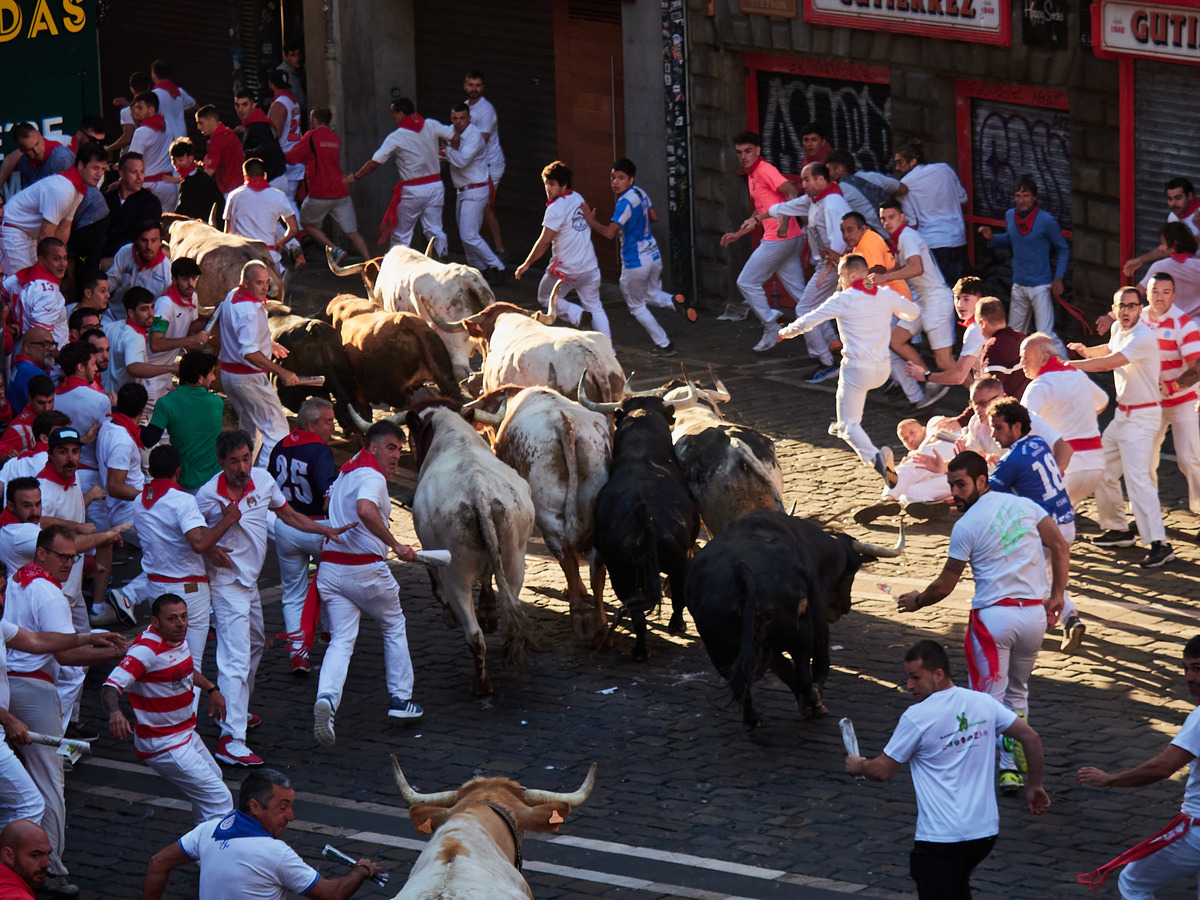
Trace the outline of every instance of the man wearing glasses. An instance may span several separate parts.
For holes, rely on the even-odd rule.
[[[1085,358],[1074,363],[1075,368],[1088,373],[1113,371],[1116,386],[1117,412],[1101,437],[1106,470],[1095,492],[1102,534],[1091,542],[1099,546],[1133,546],[1138,538],[1130,532],[1119,481],[1124,474],[1129,499],[1141,539],[1149,544],[1149,552],[1139,565],[1148,568],[1159,568],[1176,556],[1166,541],[1154,467],[1158,431],[1162,422],[1159,344],[1155,330],[1141,320],[1142,298],[1137,287],[1121,287],[1112,298],[1114,322],[1107,345],[1089,347],[1073,342],[1069,348]]]

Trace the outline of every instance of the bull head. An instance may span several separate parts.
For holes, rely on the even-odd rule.
[[[395,783],[402,798],[410,807],[423,805],[447,808],[454,806],[459,797],[459,789],[426,794],[415,792],[408,783],[394,754],[391,758]],[[531,805],[562,803],[572,808],[579,806],[588,798],[594,786],[597,763],[593,762],[585,779],[580,788],[573,792],[567,793],[525,789],[525,801]]]
[[[852,543],[853,549],[861,555],[876,558],[896,558],[903,554],[905,547],[905,522],[902,515],[900,522],[900,532],[896,547],[889,548],[855,540]]]

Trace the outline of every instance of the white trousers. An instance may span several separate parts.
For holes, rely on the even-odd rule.
[[[786,240],[762,241],[752,252],[737,279],[737,286],[754,315],[765,325],[778,319],[781,312],[770,307],[763,284],[776,274],[784,288],[793,299],[798,301],[806,287],[799,252],[800,236]]]
[[[26,819],[37,823],[42,818],[45,808],[45,802],[37,786],[8,743],[0,740],[0,828],[17,819]]]
[[[216,659],[220,688],[226,699],[227,710],[225,719],[221,724],[222,733],[240,741],[245,741],[250,697],[253,691],[256,671],[260,661],[265,642],[261,601],[257,586],[248,588],[239,584],[212,585],[211,592],[212,609],[216,617],[217,644]]]
[[[163,213],[170,213],[174,211],[178,202],[178,186],[172,183],[160,181],[144,183],[144,187],[150,190],[160,201]]]
[[[838,436],[852,447],[865,465],[873,465],[878,450],[866,433],[861,423],[867,392],[886,383],[889,373],[888,363],[884,360],[876,361],[854,360],[843,358],[840,369],[840,376],[835,398]]]
[[[39,823],[46,832],[52,848],[50,874],[55,875],[68,874],[62,860],[65,847],[65,804],[63,791],[64,779],[62,758],[54,747],[32,744],[21,748],[26,770],[40,793],[44,803],[44,811]],[[29,730],[60,738],[63,733],[59,698],[52,683],[32,678],[10,676],[10,712],[25,723]]]
[[[493,268],[504,269],[504,265],[480,236],[480,228],[489,199],[489,188],[485,186],[456,191],[456,215],[460,236],[468,264],[478,269]]]
[[[37,240],[25,233],[22,229],[5,225],[0,225],[0,244],[2,244],[6,267],[5,274],[13,274],[22,269],[32,266],[36,261],[36,252]]]
[[[1010,607],[992,606],[978,611],[979,618],[994,640],[997,653],[996,669],[992,670],[984,657],[976,652],[974,659],[984,680],[984,685],[971,684],[974,691],[985,687],[988,694],[1008,708],[1028,718],[1029,681],[1046,629],[1045,607],[1040,605],[1025,607]],[[1000,753],[1000,769],[1015,770],[1017,767],[1010,754],[1002,749]]]
[[[147,764],[157,773],[180,790],[191,801],[194,820],[197,824],[226,815],[233,810],[233,800],[230,792],[223,782],[221,770],[199,736],[193,731],[186,743],[146,760]]]
[[[909,460],[900,462],[896,467],[897,483],[895,487],[883,489],[883,497],[898,500],[902,498],[908,502],[928,502],[949,500],[951,496],[945,474],[935,473],[917,467],[915,463]]]
[[[1142,542],[1165,541],[1165,531],[1155,478],[1151,468],[1155,454],[1156,440],[1162,421],[1162,412],[1157,406],[1125,412],[1118,409],[1113,419],[1103,432],[1102,443],[1105,456],[1105,469],[1096,490],[1099,526],[1105,530],[1125,531],[1129,528],[1119,479],[1124,475],[1125,487]]]
[[[308,589],[308,568],[310,560],[319,560],[324,539],[322,535],[302,532],[277,519],[275,526],[275,547],[279,565],[282,594],[281,600],[286,631],[293,632],[300,629],[303,608]]]
[[[1064,483],[1073,508],[1078,509],[1079,504],[1095,493],[1104,473],[1104,449],[1076,451],[1069,462],[1067,471],[1064,475]],[[1098,458],[1100,463],[1095,463]]]
[[[573,325],[579,325],[583,311],[590,312],[592,319],[592,329],[603,334],[611,340],[611,332],[608,319],[600,300],[599,287],[602,279],[598,268],[577,276],[570,281],[565,281],[560,291],[557,304],[559,315],[565,317]],[[549,299],[557,278],[547,270],[538,285],[538,299],[542,309],[548,309]],[[565,299],[573,290],[581,302],[577,304]]]
[[[1175,881],[1186,878],[1196,878],[1200,870],[1200,827],[1192,826],[1184,836],[1147,857],[1135,861],[1124,867],[1120,874],[1118,883],[1121,897],[1125,900],[1155,900],[1157,890]]]
[[[1010,295],[1010,308],[1008,322],[1011,328],[1026,333],[1032,333],[1029,327],[1030,315],[1032,311],[1036,331],[1051,335],[1059,352],[1065,356],[1065,349],[1055,331],[1055,304],[1050,285],[1028,286],[1013,284]]]
[[[266,373],[242,374],[222,372],[221,379],[225,393],[238,416],[240,427],[249,433],[253,439],[262,441],[256,464],[265,468],[274,447],[290,430],[279,398]]]
[[[443,226],[444,188],[441,181],[423,185],[405,186],[397,212],[398,223],[390,237],[390,245],[411,245],[416,224],[420,222],[426,241],[433,240],[435,252],[443,258],[449,250]],[[424,246],[418,248],[424,252]]]
[[[659,347],[666,347],[670,342],[669,338],[647,306],[670,309],[674,305],[671,296],[662,290],[661,281],[662,263],[660,259],[647,262],[633,270],[622,266],[619,282],[620,288],[630,314],[644,329],[654,344]]]
[[[1069,547],[1073,544],[1076,536],[1076,528],[1075,521],[1064,523],[1056,523],[1061,534]],[[1065,622],[1072,616],[1078,614],[1078,610],[1070,598],[1069,591],[1064,591],[1064,606],[1060,616],[1060,622]],[[1048,584],[1053,585],[1053,572],[1050,553],[1043,545],[1043,551],[1046,562]]]
[[[807,283],[801,296],[796,299],[795,313],[798,318],[815,309],[836,291],[838,279],[837,269],[822,259]],[[833,359],[829,346],[836,339],[836,332],[830,322],[823,322],[804,334],[807,351],[811,357],[818,358],[823,366],[831,366]]]
[[[1200,421],[1195,401],[1162,408],[1163,419],[1154,446],[1154,453],[1151,469],[1155,487],[1157,488],[1157,473],[1161,448],[1168,426],[1171,431],[1178,468],[1188,482],[1189,509],[1194,514],[1200,515]]]
[[[412,698],[414,675],[407,641],[405,618],[399,602],[399,589],[386,564],[380,563],[352,566],[324,562],[318,571],[317,584],[330,627],[330,641],[322,662],[317,695],[329,695],[334,709],[339,706],[362,615],[364,611],[378,622],[383,637],[386,685],[390,697]]]

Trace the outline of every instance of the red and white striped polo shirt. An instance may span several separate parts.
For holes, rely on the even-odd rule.
[[[197,722],[193,709],[193,685],[194,663],[186,642],[168,644],[151,625],[129,648],[127,654],[109,676],[105,684],[127,694],[136,717],[134,736],[135,751],[140,758],[147,759],[179,746],[188,740]]]
[[[1164,316],[1156,320],[1150,317],[1149,306],[1142,313],[1143,318],[1156,332],[1161,363],[1161,382],[1173,382],[1200,357],[1200,329],[1193,320],[1173,304]],[[1194,386],[1175,391],[1162,401],[1162,407],[1172,407],[1197,400],[1198,394]]]

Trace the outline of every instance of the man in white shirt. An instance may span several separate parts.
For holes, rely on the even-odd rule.
[[[897,483],[891,447],[876,448],[863,428],[861,422],[867,391],[884,385],[889,375],[888,345],[893,315],[907,321],[919,318],[920,309],[912,302],[886,286],[878,288],[868,287],[864,282],[869,270],[863,257],[852,254],[842,259],[837,269],[839,291],[816,308],[784,327],[779,334],[781,340],[808,332],[825,322],[836,319],[843,343],[840,379],[835,401],[836,419],[829,432],[839,437],[853,448],[865,465],[872,466],[891,488]]]
[[[581,195],[571,189],[573,171],[561,161],[555,161],[543,169],[541,174],[547,199],[540,235],[525,260],[513,275],[519,281],[529,267],[550,249],[553,257],[538,285],[538,303],[545,309],[549,309],[549,299],[556,281],[563,282],[557,304],[558,314],[578,328],[584,311],[591,314],[591,328],[612,339],[609,323],[600,301],[599,290],[601,276],[591,237],[591,230],[582,211],[585,202]],[[564,299],[573,290],[580,300],[579,305]]]
[[[153,365],[171,367],[177,365],[181,351],[207,346],[211,336],[199,318],[195,297],[195,289],[201,270],[194,259],[184,257],[171,261],[171,286],[155,300],[153,320],[148,332],[146,361]],[[148,395],[144,416],[149,421],[156,401],[171,389],[172,375],[167,373],[144,380]]]
[[[165,119],[167,133],[172,140],[187,137],[186,112],[196,107],[196,101],[187,91],[175,84],[171,78],[172,72],[170,64],[164,60],[155,60],[151,66],[151,76],[154,84],[153,91],[159,102],[158,109]]]
[[[268,74],[268,80],[273,96],[267,113],[274,126],[280,148],[285,155],[298,143],[304,133],[300,105],[296,97],[292,92],[288,75],[277,68]],[[288,164],[286,168],[288,198],[294,205],[297,190],[305,175],[305,170],[303,164]]]
[[[963,515],[952,528],[948,555],[941,574],[922,591],[909,591],[896,599],[899,612],[911,612],[937,603],[950,595],[970,562],[975,586],[966,635],[967,663],[971,689],[984,692],[1024,718],[1028,719],[1030,678],[1047,627],[1056,626],[1063,607],[1070,560],[1069,547],[1053,518],[1031,500],[990,489],[987,463],[977,452],[964,451],[949,462],[947,478],[954,504]],[[1022,781],[1020,757],[1004,747],[1000,754],[999,788],[1006,792],[1019,790]],[[1048,582],[1044,548],[1049,555],[1052,580]]]
[[[140,287],[132,287],[123,295],[122,302],[126,312],[126,319],[105,329],[111,345],[109,368],[103,374],[103,384],[107,392],[116,394],[124,384],[134,381],[140,382],[156,376],[176,374],[177,364],[159,365],[148,362],[147,337],[154,318],[154,295],[147,289]]]
[[[258,583],[266,553],[269,510],[298,531],[322,535],[335,540],[344,529],[317,524],[289,506],[267,469],[252,466],[252,438],[244,431],[225,431],[217,438],[217,456],[222,470],[196,492],[196,502],[210,529],[225,517],[228,504],[239,506],[240,516],[221,539],[221,546],[209,548],[207,567],[216,619],[218,679],[227,700],[227,716],[221,724],[222,734],[215,758],[230,765],[257,766],[264,762],[245,745],[247,728],[259,721],[248,712],[257,668],[265,642]]]
[[[910,873],[922,898],[969,898],[971,871],[990,854],[998,836],[999,822],[997,803],[990,782],[999,734],[1020,742],[1028,759],[1027,806],[1032,815],[1042,815],[1051,804],[1042,784],[1044,765],[1041,738],[1023,719],[991,697],[953,685],[947,652],[933,640],[922,640],[905,653],[904,664],[908,690],[918,703],[906,709],[884,751],[873,759],[848,754],[845,763],[846,773],[876,781],[889,781],[906,761],[910,764],[918,811],[914,845],[910,855]]]
[[[1160,243],[1159,248],[1164,254],[1163,258],[1151,264],[1147,273],[1139,283],[1143,288],[1147,288],[1152,277],[1161,272],[1171,276],[1175,285],[1175,304],[1186,314],[1195,319],[1200,319],[1200,256],[1196,255],[1198,249],[1196,239],[1191,230],[1181,222],[1165,223],[1159,230]]]
[[[164,179],[174,175],[169,152],[170,143],[176,136],[168,132],[165,119],[159,110],[159,99],[156,93],[149,91],[135,97],[130,107],[130,112],[136,127],[130,142],[130,152],[141,154],[145,168],[144,186],[160,200],[164,214],[175,210],[178,199],[178,185]]]
[[[1076,881],[1094,891],[1102,886],[1116,868],[1125,866],[1119,878],[1120,897],[1153,900],[1158,890],[1180,879],[1195,878],[1200,869],[1200,829],[1195,824],[1200,815],[1200,768],[1195,765],[1200,752],[1200,705],[1191,711],[1177,734],[1159,754],[1135,767],[1111,774],[1096,767],[1084,766],[1077,771],[1077,784],[1101,787],[1141,787],[1170,778],[1185,765],[1190,767],[1180,812],[1163,830],[1093,871],[1076,877]],[[1193,702],[1200,702],[1200,635],[1189,640],[1183,650],[1184,678]]]
[[[125,292],[132,287],[142,287],[149,291],[154,298],[160,296],[168,290],[172,283],[171,269],[172,261],[164,250],[160,222],[155,219],[146,221],[137,227],[137,232],[132,242],[121,247],[116,253],[108,270],[109,290],[107,311],[103,318],[102,327],[106,328],[113,323],[122,321],[127,317],[122,302]]]
[[[1184,177],[1174,177],[1165,184],[1165,193],[1168,209],[1167,223],[1182,223],[1193,236],[1200,235],[1200,200],[1195,195],[1192,182]],[[1166,258],[1169,252],[1161,243],[1158,247],[1128,261],[1123,265],[1123,274],[1130,280],[1141,266]]]
[[[207,821],[159,850],[150,861],[140,895],[143,900],[162,900],[171,870],[194,862],[200,865],[198,900],[218,900],[228,897],[232,886],[236,886],[237,896],[250,900],[276,900],[291,892],[317,900],[343,900],[352,896],[365,881],[381,873],[381,865],[367,858],[359,859],[346,874],[330,879],[324,878],[279,838],[293,819],[294,790],[284,774],[268,769],[248,775],[240,785],[237,810],[224,818]]]
[[[265,466],[276,443],[289,433],[288,423],[278,396],[270,382],[270,374],[274,374],[282,385],[294,387],[299,377],[271,360],[273,355],[281,359],[287,356],[287,350],[271,340],[265,306],[271,276],[263,263],[254,261],[242,267],[240,285],[229,293],[214,313],[218,319],[222,384],[226,395],[238,416],[240,427],[252,434],[262,436],[258,462]]]
[[[1122,287],[1114,293],[1112,315],[1116,318],[1107,344],[1089,347],[1077,342],[1067,346],[1084,358],[1072,364],[1084,373],[1113,371],[1118,411],[1101,436],[1106,468],[1095,492],[1101,535],[1091,540],[1097,547],[1132,547],[1138,539],[1130,532],[1121,489],[1122,475],[1141,539],[1149,545],[1149,551],[1139,565],[1146,568],[1159,568],[1176,556],[1167,542],[1155,474],[1152,470],[1157,436],[1162,423],[1159,343],[1155,330],[1141,320],[1142,297],[1135,287]]]
[[[497,256],[503,260],[507,259],[498,221],[495,214],[495,199],[505,169],[506,161],[500,145],[498,130],[498,118],[495,108],[484,95],[484,77],[481,71],[473,70],[465,75],[463,87],[473,123],[483,135],[487,147],[486,156],[490,187],[490,198],[483,218],[492,237]]]
[[[50,332],[56,346],[60,348],[68,342],[69,333],[66,303],[61,291],[61,282],[68,268],[68,252],[64,242],[53,236],[38,241],[36,262],[32,267],[21,270],[3,280],[3,291],[11,297],[12,316],[19,333],[23,334],[33,328],[43,328]]]
[[[451,122],[455,134],[444,147],[444,155],[450,165],[451,177],[456,190],[456,213],[458,226],[468,264],[480,270],[490,285],[497,285],[505,279],[505,265],[478,233],[490,199],[490,185],[486,155],[487,147],[482,134],[471,122],[471,113],[467,103],[460,103],[451,109]]]
[[[138,423],[146,403],[146,389],[141,383],[132,382],[121,386],[118,392],[116,406],[109,420],[102,424],[96,442],[96,454],[100,484],[104,487],[108,522],[133,522],[135,503],[139,498],[145,480],[142,468],[143,444]],[[137,546],[141,546],[136,526],[124,535],[125,540]]]
[[[300,234],[295,208],[286,195],[269,185],[266,178],[266,168],[260,160],[252,157],[243,163],[244,185],[230,192],[226,201],[225,214],[225,232],[264,242],[270,255],[282,274],[281,250]],[[282,221],[286,226],[286,232],[277,238],[277,226]]]
[[[314,736],[323,747],[335,744],[334,715],[338,707],[363,611],[376,620],[383,634],[386,681],[390,700],[387,714],[390,718],[413,719],[421,717],[423,711],[412,699],[414,676],[407,640],[405,618],[399,602],[399,588],[384,560],[391,551],[402,561],[412,562],[417,558],[412,548],[399,543],[388,528],[391,504],[385,479],[395,470],[403,444],[403,432],[390,421],[375,422],[364,436],[364,449],[343,466],[330,491],[328,524],[341,531],[352,529],[336,546],[326,542],[317,575],[317,587],[330,623],[330,642],[320,670],[317,699],[314,705]]]
[[[393,189],[389,206],[380,228],[379,242],[388,241],[389,245],[410,245],[417,222],[421,223],[426,242],[433,242],[434,254],[444,257],[448,251],[447,239],[443,229],[442,216],[444,197],[439,158],[439,141],[449,141],[454,135],[454,127],[420,116],[409,98],[398,98],[391,103],[391,115],[397,127],[385,139],[370,160],[344,179],[348,185],[365,178],[394,157],[399,179]]]
[[[945,163],[926,163],[922,142],[914,140],[896,150],[894,159],[896,172],[901,175],[901,183],[907,189],[903,197],[904,210],[928,245],[947,286],[953,285],[970,268],[966,245],[967,239],[963,208],[969,198],[955,171]]]

